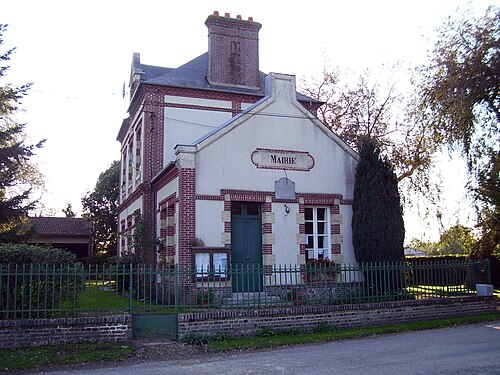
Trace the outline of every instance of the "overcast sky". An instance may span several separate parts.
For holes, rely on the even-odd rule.
[[[298,80],[320,74],[325,62],[355,74],[368,68],[383,73],[386,68],[399,62],[404,69],[424,62],[434,36],[432,31],[459,8],[473,9],[479,16],[494,0],[459,1],[431,0],[324,1],[312,0],[305,2],[275,1],[193,0],[189,1],[113,0],[60,1],[50,0],[12,0],[2,2],[0,23],[10,24],[3,41],[6,47],[17,47],[7,79],[16,84],[33,82],[33,88],[23,102],[24,112],[18,115],[20,120],[27,123],[26,131],[33,142],[46,138],[45,146],[34,159],[46,177],[46,191],[42,200],[46,209],[62,217],[62,208],[69,202],[79,214],[81,197],[94,186],[99,174],[121,155],[116,137],[127,107],[127,98],[122,98],[123,83],[128,84],[132,52],[140,52],[142,63],[170,67],[176,67],[205,52],[208,44],[205,20],[214,10],[253,19],[263,25],[260,34],[260,67],[261,71],[295,74]],[[452,194],[451,203],[453,209],[445,220],[454,225],[455,216],[462,214],[456,203],[461,195]],[[464,183],[463,179],[445,182],[458,191]],[[407,230],[416,235],[429,234],[421,229],[412,228],[407,225]]]

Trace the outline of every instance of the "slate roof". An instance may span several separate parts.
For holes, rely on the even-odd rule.
[[[155,67],[141,64],[141,68],[144,73],[141,78],[142,83],[165,86],[169,86],[208,90],[212,90],[260,96],[265,96],[264,90],[265,86],[264,82],[266,74],[260,71],[260,84],[261,90],[222,85],[211,85],[206,78],[208,63],[208,51],[183,65],[175,69]],[[297,92],[297,100],[301,101],[317,103],[324,103],[316,100]]]
[[[82,218],[51,217],[30,217],[29,221],[34,224],[37,235],[41,236],[64,237],[90,237],[92,230],[92,223],[86,219]]]

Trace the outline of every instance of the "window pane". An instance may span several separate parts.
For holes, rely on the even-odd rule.
[[[309,249],[314,247],[314,241],[313,236],[306,236],[306,248]]]
[[[326,209],[324,208],[317,208],[317,220],[320,221],[324,221],[326,217],[325,215],[326,211]]]
[[[220,272],[220,276],[224,277],[226,276],[227,264],[227,254],[225,253],[215,253],[213,254],[214,270],[216,272]]]
[[[322,222],[318,222],[317,225],[317,233],[320,234],[326,234],[326,223]]]
[[[210,254],[208,253],[196,253],[195,256],[195,264],[198,276],[200,276],[203,274],[207,274],[210,270]]]
[[[305,234],[313,234],[313,223],[311,222],[306,222],[305,225]]]
[[[232,202],[231,205],[231,214],[234,215],[241,215],[242,213],[242,209],[241,211],[242,205],[240,202]]]
[[[307,207],[305,209],[305,220],[313,220],[313,208]]]
[[[254,216],[258,216],[259,214],[259,204],[257,203],[248,203],[246,204],[247,208],[247,215]]]
[[[324,242],[325,237],[321,236],[318,236],[318,247],[319,249],[324,248],[324,244],[325,240]]]

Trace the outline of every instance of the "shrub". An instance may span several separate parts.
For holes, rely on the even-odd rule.
[[[209,338],[203,335],[188,333],[181,341],[189,345],[202,345],[206,344],[209,340]]]
[[[0,290],[0,315],[4,318],[18,318],[30,316],[54,316],[63,315],[72,309],[78,300],[78,296],[84,288],[84,278],[82,265],[76,262],[75,255],[66,251],[46,246],[38,246],[26,244],[1,244],[0,249],[0,282],[2,286]]]
[[[52,246],[42,246],[26,244],[0,244],[0,264],[31,264],[29,263],[38,264],[71,264],[76,262],[76,255],[67,251],[51,247]]]

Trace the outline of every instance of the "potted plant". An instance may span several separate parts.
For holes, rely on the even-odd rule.
[[[312,258],[307,260],[305,272],[302,276],[305,281],[330,281],[335,279],[335,274],[337,271],[337,267],[335,263],[327,258],[325,259],[316,259]]]

